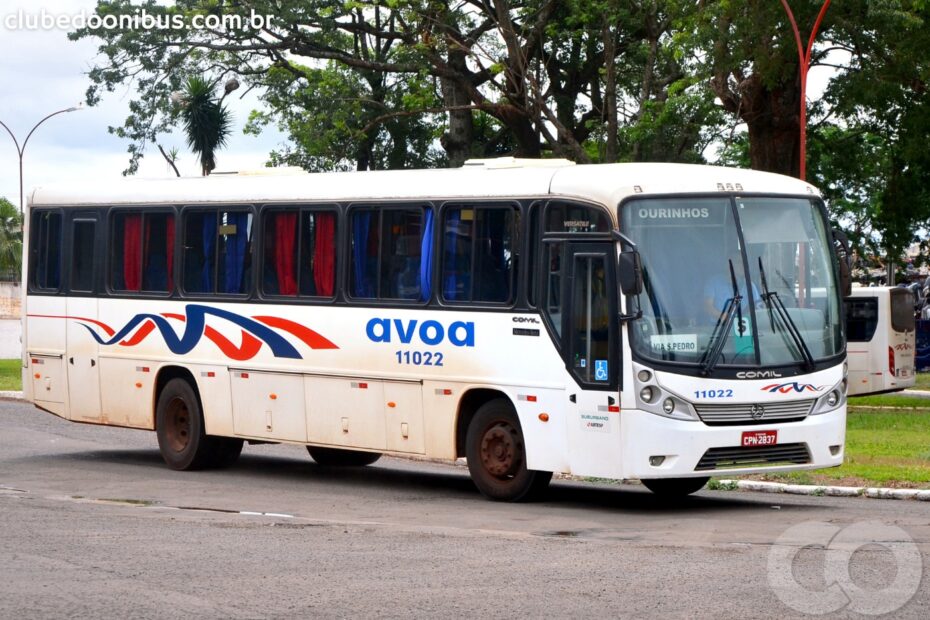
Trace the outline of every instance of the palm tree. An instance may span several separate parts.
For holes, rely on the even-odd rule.
[[[12,274],[18,280],[20,275],[22,256],[22,222],[18,207],[5,198],[0,197],[0,277]]]
[[[203,175],[209,175],[216,166],[216,151],[225,145],[231,130],[231,114],[214,95],[214,86],[200,76],[193,76],[188,79],[181,97],[182,106],[180,112],[189,147],[199,156]]]

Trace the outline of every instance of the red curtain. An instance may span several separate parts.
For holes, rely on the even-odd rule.
[[[295,253],[298,212],[283,212],[275,214],[274,222],[275,258],[274,264],[278,282],[278,291],[280,295],[296,296],[298,291],[295,264]]]
[[[335,240],[335,214],[331,212],[316,213],[315,241],[313,261],[314,269],[313,274],[317,295],[329,297],[333,295],[335,279],[335,254],[334,250]]]
[[[126,214],[124,218],[124,227],[123,231],[124,243],[123,271],[125,290],[132,291],[141,291],[141,276],[142,272],[141,265],[142,253],[141,249],[142,237],[141,222],[142,218],[141,214]]]
[[[174,214],[169,214],[166,219],[166,257],[167,279],[167,289],[169,292],[173,291],[173,269],[174,247],[174,237],[175,233],[174,226]]]

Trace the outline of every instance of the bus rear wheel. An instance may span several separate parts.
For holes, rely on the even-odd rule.
[[[537,498],[546,490],[553,473],[527,469],[524,440],[519,422],[510,402],[504,399],[497,399],[484,404],[477,411],[468,428],[466,440],[466,457],[471,478],[481,493],[490,499],[498,501],[525,501]]]
[[[186,379],[174,378],[167,383],[160,394],[156,408],[156,432],[161,455],[168,466],[176,470],[193,470],[228,466],[234,463],[241,453],[243,442],[239,439],[209,436],[205,434],[203,417],[198,397],[194,389]]]
[[[312,446],[306,446],[310,455],[319,465],[328,466],[352,466],[357,467],[366,466],[374,463],[382,457],[381,453],[327,448]]]
[[[684,497],[700,490],[708,483],[710,477],[698,477],[696,478],[643,479],[642,482],[651,492],[661,497],[675,498],[676,497]]]

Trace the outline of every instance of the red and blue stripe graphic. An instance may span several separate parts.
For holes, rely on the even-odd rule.
[[[827,386],[815,386],[811,384],[801,384],[797,382],[788,382],[790,383],[774,384],[768,385],[761,388],[762,391],[767,391],[773,393],[779,393],[784,394],[793,392],[802,393],[807,391],[814,392],[822,391]]]
[[[124,326],[117,330],[98,320],[81,317],[54,317],[39,315],[29,315],[38,318],[64,318],[78,321],[101,346],[135,347],[157,331],[170,351],[177,355],[185,355],[194,349],[204,337],[213,342],[226,357],[239,361],[251,360],[265,344],[277,358],[303,359],[295,346],[278,331],[295,337],[312,349],[339,349],[337,345],[317,332],[299,323],[279,317],[271,316],[246,317],[223,309],[195,304],[186,305],[185,315],[170,313],[153,314],[143,313],[135,315]],[[209,316],[228,321],[241,329],[241,344],[236,344],[206,322]],[[184,324],[183,332],[179,335],[170,321],[178,321]],[[98,329],[103,331],[105,337],[99,333]]]

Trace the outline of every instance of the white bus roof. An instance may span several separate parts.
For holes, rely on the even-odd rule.
[[[464,167],[456,169],[326,173],[311,174],[290,169],[277,172],[272,169],[234,174],[215,174],[210,176],[158,179],[123,178],[94,180],[38,187],[31,193],[32,206],[88,206],[138,204],[214,204],[392,200],[493,198],[559,196],[585,199],[612,207],[626,197],[641,194],[674,194],[727,192],[820,195],[813,186],[791,177],[743,169],[696,165],[643,163],[590,165],[576,165],[564,160],[545,160],[547,165],[530,164],[525,160],[505,158],[501,160],[474,160]]]

